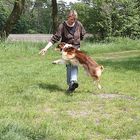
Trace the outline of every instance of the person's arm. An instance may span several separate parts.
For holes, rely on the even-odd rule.
[[[80,24],[81,29],[80,34],[80,39],[83,40],[84,36],[86,33],[86,31],[83,25],[81,25],[83,24],[79,22]]]
[[[45,48],[44,48],[38,53],[44,55],[45,55],[45,54],[50,47],[61,39],[62,36],[63,24],[60,24],[55,34],[53,35],[48,43]]]
[[[53,36],[51,37],[50,41],[53,45],[54,44],[59,41],[60,41],[61,37],[62,39],[63,28],[63,24],[64,23],[60,24],[57,30]]]
[[[46,47],[42,49],[39,53],[39,54],[44,55],[45,55],[45,54],[49,48],[53,45],[52,42],[49,42],[46,46]]]

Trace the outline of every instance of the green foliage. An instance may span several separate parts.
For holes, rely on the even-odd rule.
[[[29,1],[26,2],[26,6],[23,14],[15,27],[12,32],[13,33],[46,33],[52,33],[52,15],[51,1],[45,0],[36,0],[35,2]],[[59,15],[58,23],[60,23],[66,19],[66,14],[67,8],[66,3],[60,1],[58,4],[58,17]]]
[[[136,38],[140,38],[140,17],[139,13],[138,2],[134,0],[130,1],[124,0],[125,1],[119,0],[111,1],[101,0],[103,1],[98,0],[86,3],[78,3],[72,6],[78,11],[79,15],[79,17],[82,22],[86,28],[87,31],[93,34],[94,38],[97,39],[102,40],[109,37],[114,36],[118,36],[129,37],[134,39]]]
[[[0,0],[0,30],[1,32],[2,28],[4,25],[6,21],[8,15],[8,11],[4,8],[3,1]]]
[[[113,35],[115,36],[119,35],[120,36],[127,36],[133,38],[140,38],[140,28],[139,23],[140,21],[138,13],[138,9],[136,8],[137,2],[135,2],[135,0],[131,1],[124,1],[124,2],[119,4],[119,5],[115,7],[115,11],[114,9],[112,16],[113,26],[113,33],[114,31]],[[119,9],[117,12],[118,7]]]
[[[64,21],[65,19],[66,21],[67,15],[66,17],[67,12],[69,9],[69,8],[66,4],[66,2],[62,1],[60,1],[56,4],[58,4],[58,25]]]
[[[49,33],[51,32],[50,28],[51,24],[51,6],[50,1],[46,0],[39,1],[37,0],[34,2],[27,0],[26,2],[24,11],[22,15],[16,25],[12,31],[12,33],[30,33],[31,30],[37,33]],[[0,30],[1,30],[5,23],[5,22],[10,14],[12,10],[14,2],[4,1],[2,1],[0,5],[0,11],[1,16],[0,17],[2,20],[0,20]]]
[[[70,9],[76,9],[78,13],[79,19],[83,24],[87,32],[93,34],[93,39],[96,40],[105,40],[110,38],[111,37],[118,37],[116,36],[124,37],[128,37],[133,39],[140,38],[140,4],[139,0],[104,0],[82,0],[82,2],[77,3],[68,5],[67,6],[65,2],[61,1],[58,2],[58,24],[65,20],[66,20],[66,12]],[[33,1],[27,0],[26,3],[25,7],[24,12],[17,24],[12,31],[12,33],[52,33],[52,29],[51,0],[39,0]],[[1,30],[5,23],[9,14],[11,13],[13,6],[14,0],[10,1],[6,1],[2,0],[0,2],[0,30]]]

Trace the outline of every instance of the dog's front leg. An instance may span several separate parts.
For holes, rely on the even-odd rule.
[[[66,61],[63,59],[60,59],[53,61],[52,64],[66,64]]]

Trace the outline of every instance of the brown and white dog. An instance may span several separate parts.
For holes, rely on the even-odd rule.
[[[102,72],[104,68],[102,65],[97,64],[97,62],[95,62],[92,58],[88,56],[83,52],[75,48],[70,44],[68,44],[61,42],[63,43],[61,43],[57,46],[55,50],[57,50],[61,51],[62,55],[62,59],[57,60],[52,63],[55,64],[66,64],[71,63],[73,65],[78,65],[78,64],[82,65],[85,70],[89,76],[91,76],[93,80],[94,80],[97,85],[98,89],[101,89],[101,85],[99,83]]]

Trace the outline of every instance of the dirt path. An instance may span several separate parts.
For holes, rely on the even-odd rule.
[[[10,41],[22,41],[37,42],[48,42],[52,35],[53,34],[10,34],[7,40]],[[93,35],[89,34],[86,34],[84,38],[90,37]]]
[[[29,41],[34,42],[46,42],[51,38],[52,34],[10,34],[8,38],[8,41],[28,41],[31,42]]]

